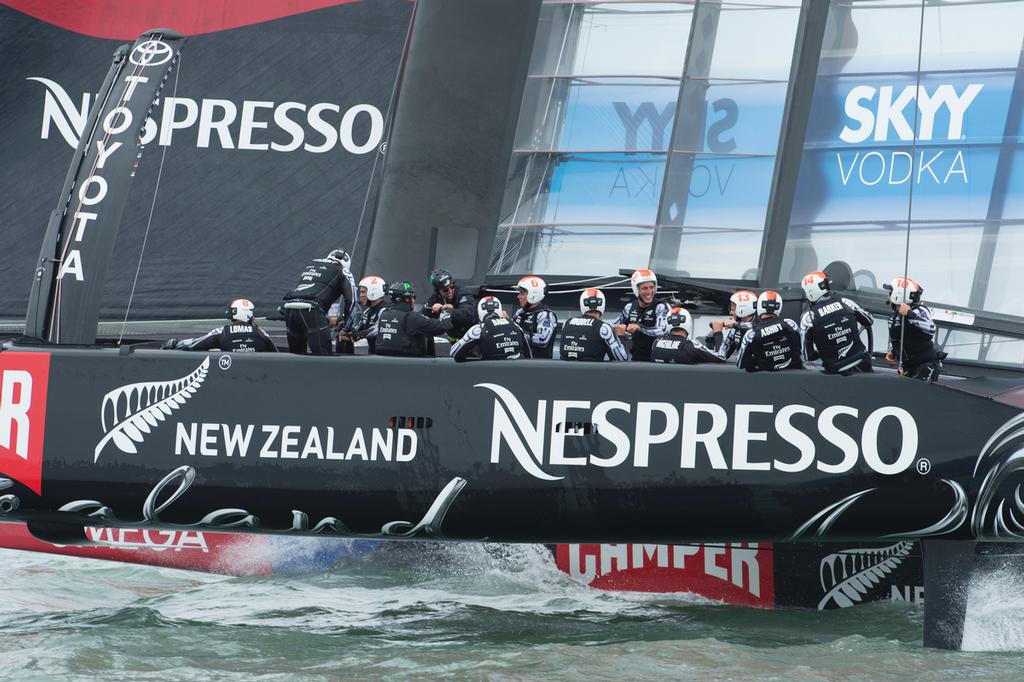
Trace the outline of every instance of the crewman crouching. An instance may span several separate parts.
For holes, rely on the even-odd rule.
[[[737,366],[750,372],[761,371],[776,371],[786,369],[801,369],[803,365],[802,361],[801,338],[798,325],[791,319],[777,317],[782,307],[782,298],[776,291],[765,291],[758,297],[757,304],[758,318],[744,335],[737,359]]]
[[[375,355],[394,356],[433,357],[435,353],[434,344],[434,335],[445,334],[451,329],[451,315],[449,310],[441,311],[439,319],[434,320],[413,309],[416,302],[416,288],[408,281],[399,281],[391,284],[388,290],[391,302],[378,317]]]
[[[374,355],[377,332],[378,319],[381,313],[385,308],[385,280],[377,276],[367,276],[360,280],[358,288],[360,302],[363,308],[351,328],[339,333],[338,340],[347,344],[352,344],[361,339],[367,339],[369,353]]]
[[[669,330],[667,334],[655,340],[652,346],[650,358],[651,362],[678,364],[723,363],[725,359],[715,352],[709,349],[699,339],[691,339],[693,331],[693,319],[688,311],[680,307],[675,307],[670,310],[666,320]]]
[[[572,317],[563,324],[560,356],[562,360],[575,361],[603,361],[606,357],[613,361],[629,361],[629,355],[610,324],[600,319],[606,308],[606,298],[601,290],[594,288],[587,288],[580,296],[579,305],[581,316]]]
[[[478,323],[469,328],[465,334],[451,347],[450,354],[458,363],[470,359],[475,350],[479,350],[480,360],[510,360],[530,358],[530,349],[529,344],[522,330],[510,320],[496,297],[487,296],[480,299],[477,306]]]
[[[249,299],[234,299],[225,310],[230,323],[213,329],[202,337],[180,340],[170,339],[163,345],[164,349],[203,351],[218,349],[223,351],[244,353],[249,352],[277,352],[277,348],[267,333],[258,326],[254,319],[254,305]]]
[[[936,327],[930,310],[920,303],[924,288],[910,278],[897,278],[883,288],[890,291],[888,302],[893,310],[889,320],[889,350],[885,359],[890,366],[898,366],[902,375],[931,382],[936,381],[940,373],[942,355],[936,350],[934,342]]]

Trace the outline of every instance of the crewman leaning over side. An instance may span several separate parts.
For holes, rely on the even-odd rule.
[[[512,316],[513,321],[524,332],[529,343],[532,357],[538,359],[552,359],[558,318],[545,301],[547,287],[544,280],[536,276],[526,276],[519,281],[517,299],[521,307]]]
[[[563,325],[560,352],[560,359],[570,361],[585,361],[600,362],[607,358],[613,361],[627,361],[629,356],[611,325],[600,319],[606,308],[606,297],[600,289],[589,288],[582,292],[579,300],[580,316],[570,318]]]
[[[751,329],[756,317],[757,294],[748,290],[738,290],[731,295],[729,311],[731,318],[725,321],[715,320],[711,322],[712,334],[705,338],[705,342],[709,345],[713,345],[714,350],[725,359],[729,359],[740,347],[744,335]],[[713,341],[715,333],[721,333],[718,341]]]
[[[665,321],[669,329],[667,334],[655,340],[652,345],[650,361],[659,363],[682,364],[722,363],[726,360],[719,354],[708,348],[698,339],[692,338],[694,323],[691,315],[685,308],[675,307],[671,309]],[[716,333],[719,337],[721,332]]]
[[[657,277],[650,269],[638,269],[631,275],[630,282],[635,299],[626,304],[616,322],[614,329],[617,336],[632,335],[631,359],[637,361],[648,361],[651,357],[651,350],[654,340],[665,335],[668,330],[666,319],[671,308],[667,302],[654,302],[657,291]]]
[[[254,318],[254,304],[245,298],[232,300],[225,312],[230,323],[215,328],[201,337],[180,340],[170,339],[161,346],[165,349],[204,351],[217,349],[229,352],[277,352],[277,348],[267,333],[258,326]]]
[[[776,291],[765,291],[759,295],[757,302],[757,318],[743,338],[737,359],[737,366],[750,372],[761,371],[777,371],[787,369],[799,369],[803,367],[801,338],[798,325],[791,319],[779,317],[782,307],[782,298]]]
[[[933,382],[937,380],[941,367],[941,357],[934,344],[936,326],[930,310],[920,302],[924,290],[915,280],[900,277],[883,286],[890,292],[888,302],[893,309],[889,319],[889,350],[885,359],[890,366],[898,366],[903,376]]]
[[[493,296],[484,296],[477,305],[479,322],[471,327],[451,348],[450,355],[457,363],[471,359],[477,352],[480,360],[512,360],[530,358],[529,345],[522,330],[509,319],[499,300]]]
[[[427,317],[414,308],[416,301],[415,287],[408,281],[399,281],[391,284],[388,290],[390,302],[378,317],[375,354],[389,356],[430,357],[435,356],[434,335],[445,334],[451,329],[450,311],[445,310],[440,313],[440,318],[436,320]]]
[[[338,336],[338,341],[347,344],[351,344],[366,338],[370,355],[375,352],[378,320],[381,313],[385,308],[385,280],[380,277],[371,275],[359,280],[359,298],[362,308],[359,316],[349,329],[341,331]]]
[[[805,360],[821,359],[825,373],[847,375],[859,372],[872,372],[870,353],[860,338],[861,327],[870,328],[873,323],[872,315],[855,302],[832,291],[830,278],[823,272],[817,271],[806,274],[802,281],[803,290],[811,308],[802,315],[800,327]]]

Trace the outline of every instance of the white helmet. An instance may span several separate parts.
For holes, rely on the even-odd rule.
[[[366,297],[368,301],[374,301],[382,299],[385,295],[386,283],[380,276],[367,276],[360,280],[358,286],[366,289]]]
[[[757,300],[757,313],[763,315],[778,315],[781,310],[783,303],[782,297],[777,292],[768,290],[761,293]]]
[[[326,256],[326,260],[334,261],[342,266],[346,270],[350,269],[351,262],[351,258],[348,252],[342,249],[334,249]]]
[[[892,280],[890,284],[884,286],[884,288],[890,291],[889,296],[889,303],[896,305],[919,303],[924,289],[915,281],[908,277],[906,278],[899,277]]]
[[[757,310],[757,304],[758,298],[756,294],[748,290],[739,290],[730,296],[730,302],[735,306],[734,315],[738,318],[743,318],[751,316],[755,314]]]
[[[655,285],[655,291],[657,291],[657,277],[650,269],[637,269],[630,278],[632,290],[635,296],[639,297],[639,288],[642,283],[651,282]]]
[[[581,293],[579,301],[579,305],[581,314],[585,314],[590,311],[594,311],[603,314],[606,308],[606,297],[600,289],[592,288],[588,288]]]
[[[484,296],[478,303],[477,309],[478,317],[481,322],[491,315],[500,315],[502,308],[500,300],[493,296]]]
[[[227,312],[230,320],[246,324],[250,323],[253,319],[254,315],[254,305],[249,299],[240,298],[232,301],[229,305]]]
[[[693,329],[694,325],[692,317],[686,309],[681,307],[675,307],[670,310],[667,320],[669,330],[680,329],[686,331],[688,338],[693,336]]]
[[[803,277],[801,285],[808,302],[814,303],[830,291],[831,281],[829,277],[823,272],[815,271],[807,274]]]
[[[526,276],[519,280],[517,288],[526,292],[528,304],[535,304],[541,302],[544,298],[546,294],[546,283],[540,277],[534,276]]]

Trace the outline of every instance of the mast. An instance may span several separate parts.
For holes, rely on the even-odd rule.
[[[90,344],[94,342],[106,272],[116,239],[132,179],[143,149],[139,141],[149,116],[168,77],[172,73],[185,38],[177,32],[166,29],[153,29],[142,34],[132,47],[121,46],[117,49],[70,166],[56,209],[51,213],[31,290],[24,335],[55,343],[72,344]]]

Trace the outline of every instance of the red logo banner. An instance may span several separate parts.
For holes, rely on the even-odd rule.
[[[37,494],[41,494],[41,482],[50,353],[0,352],[0,475],[9,477],[27,486]]]

